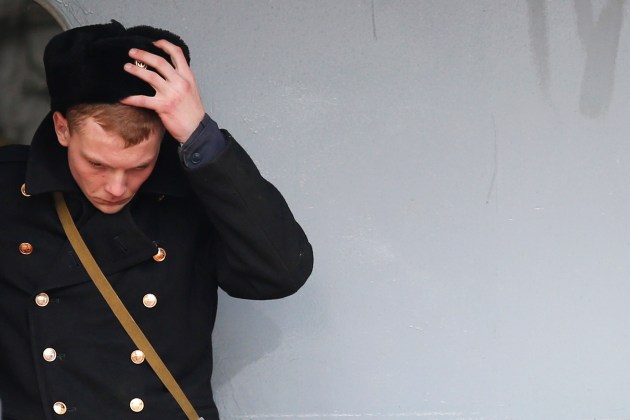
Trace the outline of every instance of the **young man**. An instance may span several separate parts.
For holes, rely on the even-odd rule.
[[[44,56],[52,109],[35,134],[31,146],[8,146],[0,149],[0,320],[0,394],[5,419],[174,419],[186,417],[112,313],[70,246],[56,213],[52,193],[62,192],[82,237],[110,283],[197,411],[206,420],[218,418],[210,387],[212,364],[211,334],[215,318],[218,286],[234,297],[271,300],[292,294],[304,284],[312,269],[312,247],[278,191],[263,179],[247,154],[226,131],[220,130],[205,112],[189,62],[188,49],[181,39],[169,32],[149,27],[125,28],[116,22],[72,29],[51,39]]]

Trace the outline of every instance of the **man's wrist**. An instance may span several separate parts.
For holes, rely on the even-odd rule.
[[[210,118],[208,114],[205,114],[201,122],[191,135],[185,142],[180,144],[179,152],[181,161],[186,168],[193,169],[210,162],[216,158],[223,150],[227,143],[216,122]]]

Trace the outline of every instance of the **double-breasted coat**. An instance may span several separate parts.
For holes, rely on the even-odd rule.
[[[215,319],[218,286],[236,298],[269,299],[287,296],[300,289],[312,270],[312,249],[279,192],[261,176],[250,157],[226,131],[227,146],[215,160],[192,170],[182,167],[173,139],[164,139],[156,168],[129,205],[117,214],[107,215],[96,210],[81,193],[68,170],[66,150],[57,143],[50,116],[39,127],[31,146],[0,147],[0,373],[0,394],[5,419],[174,419],[186,417],[125,333],[81,265],[64,234],[54,208],[52,191],[62,191],[82,236],[115,290],[200,414],[208,420],[218,417],[210,385],[212,366],[211,333]]]

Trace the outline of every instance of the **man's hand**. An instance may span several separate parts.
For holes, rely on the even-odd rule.
[[[132,49],[129,53],[130,57],[151,67],[156,71],[152,71],[129,63],[124,66],[125,71],[143,80],[149,84],[157,91],[153,97],[139,95],[127,97],[119,102],[124,104],[151,109],[158,114],[166,129],[177,142],[183,143],[189,138],[202,120],[205,114],[204,108],[194,76],[180,48],[165,40],[159,40],[153,44],[166,52],[171,58],[173,65],[161,57],[142,50]]]

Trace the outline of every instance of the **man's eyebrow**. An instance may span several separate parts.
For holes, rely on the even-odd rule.
[[[104,166],[108,166],[105,164],[99,159],[95,157],[89,155],[82,151],[81,153],[82,157],[92,163],[96,163]]]
[[[157,158],[153,159],[154,158],[150,158],[138,164],[134,166],[134,167],[138,168],[150,166],[153,162],[155,160],[157,160]]]
[[[110,166],[99,159],[95,157],[93,157],[81,151],[81,155],[87,160],[92,163],[98,164],[103,166],[109,168]],[[132,168],[145,168],[149,166],[150,166],[153,161],[153,159],[148,159],[148,160],[141,162],[138,164],[133,166]]]

